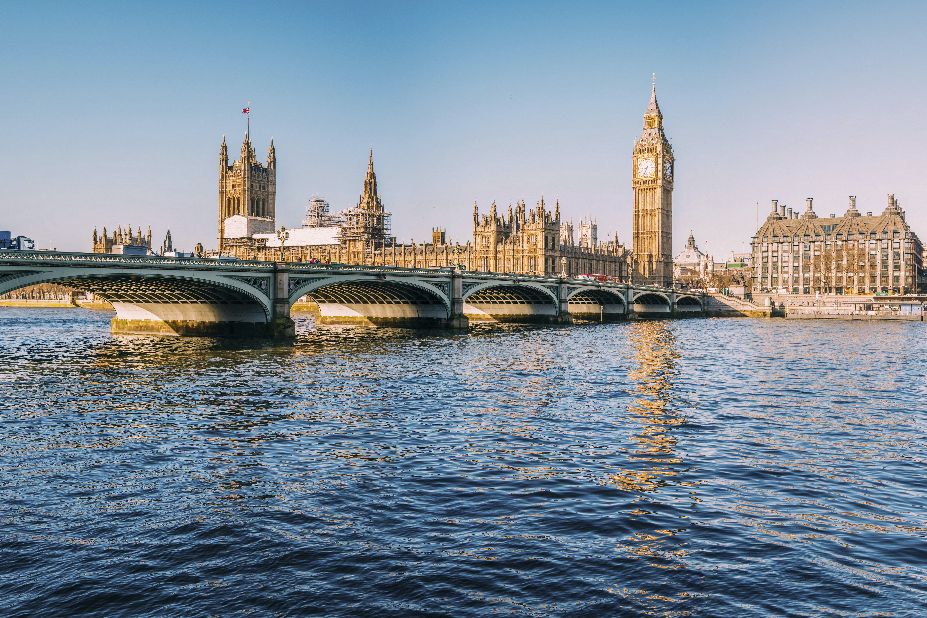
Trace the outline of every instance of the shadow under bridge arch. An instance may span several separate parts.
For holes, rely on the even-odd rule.
[[[663,293],[647,291],[635,295],[632,304],[632,311],[639,316],[644,317],[653,317],[668,316],[672,314],[672,305],[669,297]]]
[[[289,299],[291,305],[305,298],[319,323],[328,324],[357,324],[395,326],[440,326],[446,324],[450,315],[449,282],[428,282],[405,278],[376,276],[362,277],[348,275],[315,278],[292,281]]]
[[[573,292],[568,298],[568,312],[573,319],[583,320],[606,321],[622,319],[627,316],[627,307],[624,297],[620,292],[597,288],[582,288]]]
[[[266,291],[270,284],[270,278],[251,277],[246,280],[217,273],[195,273],[167,270],[141,273],[137,270],[100,272],[96,269],[76,268],[57,268],[49,271],[35,271],[24,276],[0,280],[0,294],[31,285],[51,283],[68,287],[106,301],[112,305],[116,314],[112,320],[112,332],[126,334],[233,336],[267,336],[270,332],[272,305]]]
[[[681,295],[676,297],[675,308],[677,313],[690,314],[701,314],[704,308],[702,302],[698,297],[689,295]]]
[[[520,282],[510,283],[488,283],[473,285],[463,291],[463,308],[465,317],[471,321],[482,321],[543,322],[557,321],[559,317],[558,307],[559,303],[556,292],[540,284]]]

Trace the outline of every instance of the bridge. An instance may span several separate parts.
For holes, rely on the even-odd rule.
[[[150,257],[79,253],[0,251],[0,295],[35,284],[54,283],[90,293],[111,303],[116,313],[111,325],[114,333],[181,335],[293,337],[295,330],[290,314],[292,306],[304,296],[316,304],[318,322],[435,326],[462,328],[475,321],[570,322],[574,321],[697,316],[706,314],[707,300],[704,295],[656,287],[596,281],[591,279],[474,272],[451,268],[408,268],[330,264],[283,263],[203,258]]]

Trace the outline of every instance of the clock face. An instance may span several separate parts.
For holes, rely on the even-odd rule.
[[[643,158],[638,160],[637,165],[637,173],[639,178],[653,178],[655,174],[655,162],[653,158]]]
[[[673,161],[669,159],[664,159],[664,177],[669,178],[667,179],[672,179],[673,175]]]

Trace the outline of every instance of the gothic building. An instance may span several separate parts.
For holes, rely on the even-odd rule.
[[[905,215],[894,195],[889,193],[886,208],[878,216],[869,211],[864,215],[857,210],[855,196],[850,196],[848,210],[841,216],[819,217],[814,211],[812,198],[807,198],[805,211],[800,215],[773,199],[770,214],[751,241],[754,272],[753,293],[808,294],[821,293],[830,294],[920,293],[920,281],[923,265],[923,245],[905,220]]]
[[[223,254],[246,259],[305,262],[315,260],[326,262],[366,265],[390,265],[408,267],[461,267],[471,270],[508,272],[522,274],[557,275],[565,270],[569,274],[596,274],[625,279],[628,272],[629,252],[615,239],[599,243],[595,222],[581,222],[580,244],[574,244],[571,223],[568,230],[562,230],[558,203],[553,212],[547,209],[542,198],[537,209],[528,210],[523,201],[505,215],[498,216],[494,203],[491,213],[481,218],[474,205],[474,243],[448,243],[443,228],[432,228],[431,242],[398,244],[390,232],[390,213],[386,211],[380,195],[371,151],[361,194],[355,206],[336,215],[329,214],[329,204],[318,198],[311,200],[303,227],[225,237]],[[226,219],[228,228],[234,221]]]
[[[552,211],[548,210],[542,197],[536,208],[528,210],[522,200],[514,208],[510,205],[506,214],[499,215],[495,202],[491,205],[489,213],[481,216],[478,207],[474,203],[473,264],[471,269],[483,272],[504,272],[555,276],[564,272],[568,275],[593,274],[626,279],[629,253],[616,238],[600,244],[597,239],[597,226],[592,222],[581,222],[581,244],[573,244],[573,225],[561,221],[559,200]]]
[[[634,195],[633,254],[615,236],[601,243],[595,221],[580,221],[577,243],[572,222],[561,221],[559,201],[551,211],[542,200],[531,210],[521,200],[502,214],[493,202],[488,213],[481,215],[475,204],[473,214],[473,239],[464,244],[447,242],[442,229],[433,228],[431,242],[398,244],[390,229],[390,217],[379,195],[371,148],[362,192],[356,205],[336,215],[329,215],[327,203],[312,203],[303,228],[275,230],[274,202],[276,163],[272,141],[266,167],[257,162],[247,134],[238,161],[229,167],[224,139],[220,153],[219,205],[220,209],[220,254],[249,259],[284,261],[327,261],[351,264],[432,267],[459,266],[470,270],[553,276],[563,273],[571,276],[587,274],[666,286],[673,285],[672,239],[672,201],[674,156],[663,129],[663,119],[653,86],[644,119],[644,129],[634,148],[632,184]]]
[[[219,161],[218,234],[218,249],[220,254],[225,253],[226,238],[247,238],[256,233],[270,233],[274,231],[276,186],[276,158],[274,145],[272,139],[268,151],[266,165],[262,165],[257,159],[248,133],[246,133],[238,160],[229,165],[228,150],[224,136],[220,149]]]
[[[376,177],[373,161],[373,151],[371,147],[369,155],[368,166],[362,193],[356,206],[347,210],[343,214],[343,221],[340,238],[342,242],[355,250],[375,250],[382,249],[388,244],[395,241],[389,237],[391,215],[386,211],[378,194]]]
[[[151,232],[150,226],[144,236],[140,227],[134,233],[129,225],[125,230],[120,226],[111,234],[107,233],[107,229],[104,225],[101,235],[95,227],[92,238],[92,252],[104,254],[143,255],[152,255]]]
[[[674,171],[674,158],[671,146],[664,132],[662,114],[658,105],[654,81],[648,107],[643,116],[643,130],[634,147],[632,161],[632,185],[634,193],[633,222],[633,279],[635,283],[645,283],[669,287],[673,281],[672,240],[672,198]]]

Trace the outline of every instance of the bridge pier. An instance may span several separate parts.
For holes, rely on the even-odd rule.
[[[634,310],[634,306],[633,302],[634,296],[634,292],[632,287],[629,283],[624,291],[624,298],[626,310],[626,317],[629,319],[635,319],[639,317],[637,313]]]
[[[291,306],[289,296],[289,270],[279,264],[275,264],[272,290],[273,310],[267,333],[271,338],[280,340],[295,338],[295,323],[292,319],[290,313]]]
[[[451,277],[451,283],[450,287],[451,291],[450,298],[451,301],[447,327],[453,329],[467,330],[470,322],[464,313],[463,284],[463,279],[461,271],[457,268],[454,268]]]
[[[556,322],[562,324],[568,324],[573,322],[573,317],[570,313],[569,308],[569,290],[564,281],[562,276],[557,284],[557,296],[558,298]]]

